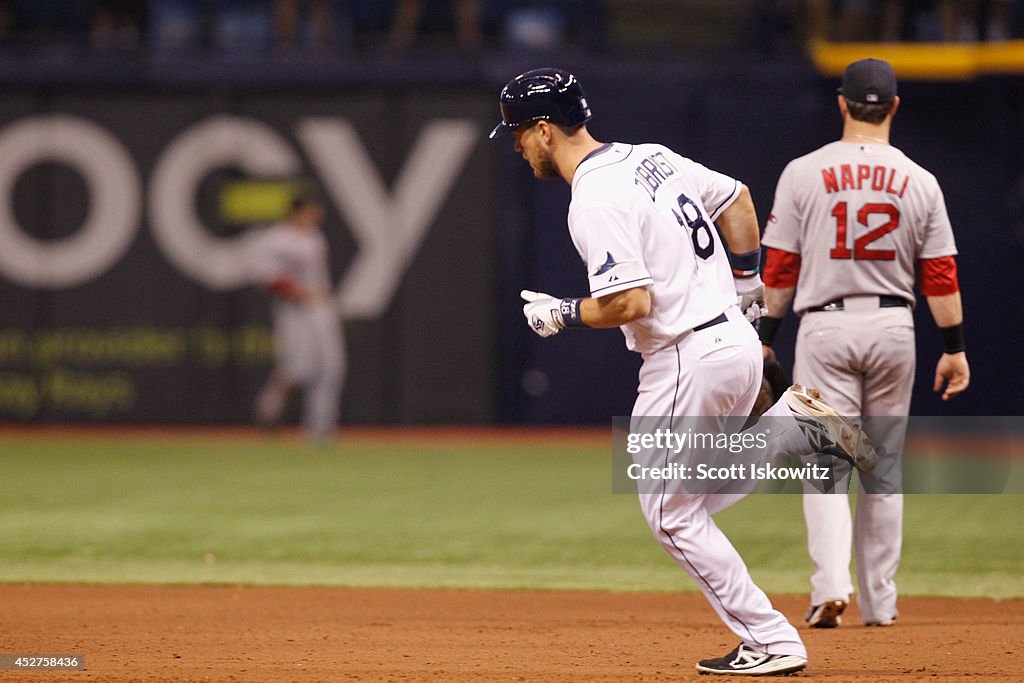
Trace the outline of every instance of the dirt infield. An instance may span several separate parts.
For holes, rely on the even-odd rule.
[[[233,587],[141,587],[0,585],[0,653],[49,654],[85,654],[87,671],[0,672],[0,681],[614,681],[710,680],[693,672],[695,659],[724,653],[736,644],[699,595],[492,591],[382,590]],[[901,601],[902,618],[890,629],[860,627],[854,607],[846,625],[835,631],[803,630],[812,661],[801,677],[841,682],[942,681],[975,677],[987,681],[1020,681],[1019,650],[1024,640],[1024,601],[909,599]],[[796,623],[804,606],[803,598],[783,597],[775,602]]]

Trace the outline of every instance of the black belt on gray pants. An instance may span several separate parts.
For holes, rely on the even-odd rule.
[[[878,297],[879,299],[879,308],[902,307],[906,307],[910,306],[910,302],[901,297],[889,295],[882,295]],[[808,308],[806,312],[822,312],[841,311],[845,308],[843,299],[838,299],[821,306]]]
[[[693,328],[694,331],[700,331],[725,322],[727,321],[727,317],[724,312],[712,319]]]

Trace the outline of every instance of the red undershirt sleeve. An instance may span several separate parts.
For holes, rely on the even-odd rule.
[[[953,294],[959,291],[956,262],[954,256],[944,256],[939,258],[923,259],[918,260],[918,283],[919,289],[924,296],[944,296]]]
[[[766,247],[767,252],[765,266],[763,272],[763,280],[766,286],[779,289],[783,289],[795,287],[798,280],[801,263],[801,255],[770,247]]]

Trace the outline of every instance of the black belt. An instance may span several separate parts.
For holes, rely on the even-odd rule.
[[[882,295],[878,297],[879,299],[879,308],[906,307],[910,306],[910,302],[901,297],[889,295]],[[841,311],[845,308],[843,299],[838,299],[821,306],[808,308],[806,312],[822,312]]]
[[[696,331],[700,331],[722,323],[726,322],[728,318],[724,312],[723,313],[712,319],[693,328],[695,332]]]

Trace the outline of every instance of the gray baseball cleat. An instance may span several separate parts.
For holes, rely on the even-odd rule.
[[[839,414],[823,400],[817,390],[794,384],[784,392],[784,398],[807,439],[812,451],[841,458],[863,472],[870,472],[877,463],[877,455],[872,441],[859,426]]]
[[[817,605],[812,605],[808,612],[805,616],[805,620],[809,626],[816,628],[834,628],[838,626],[842,623],[842,615],[849,603],[844,600],[829,600]]]

